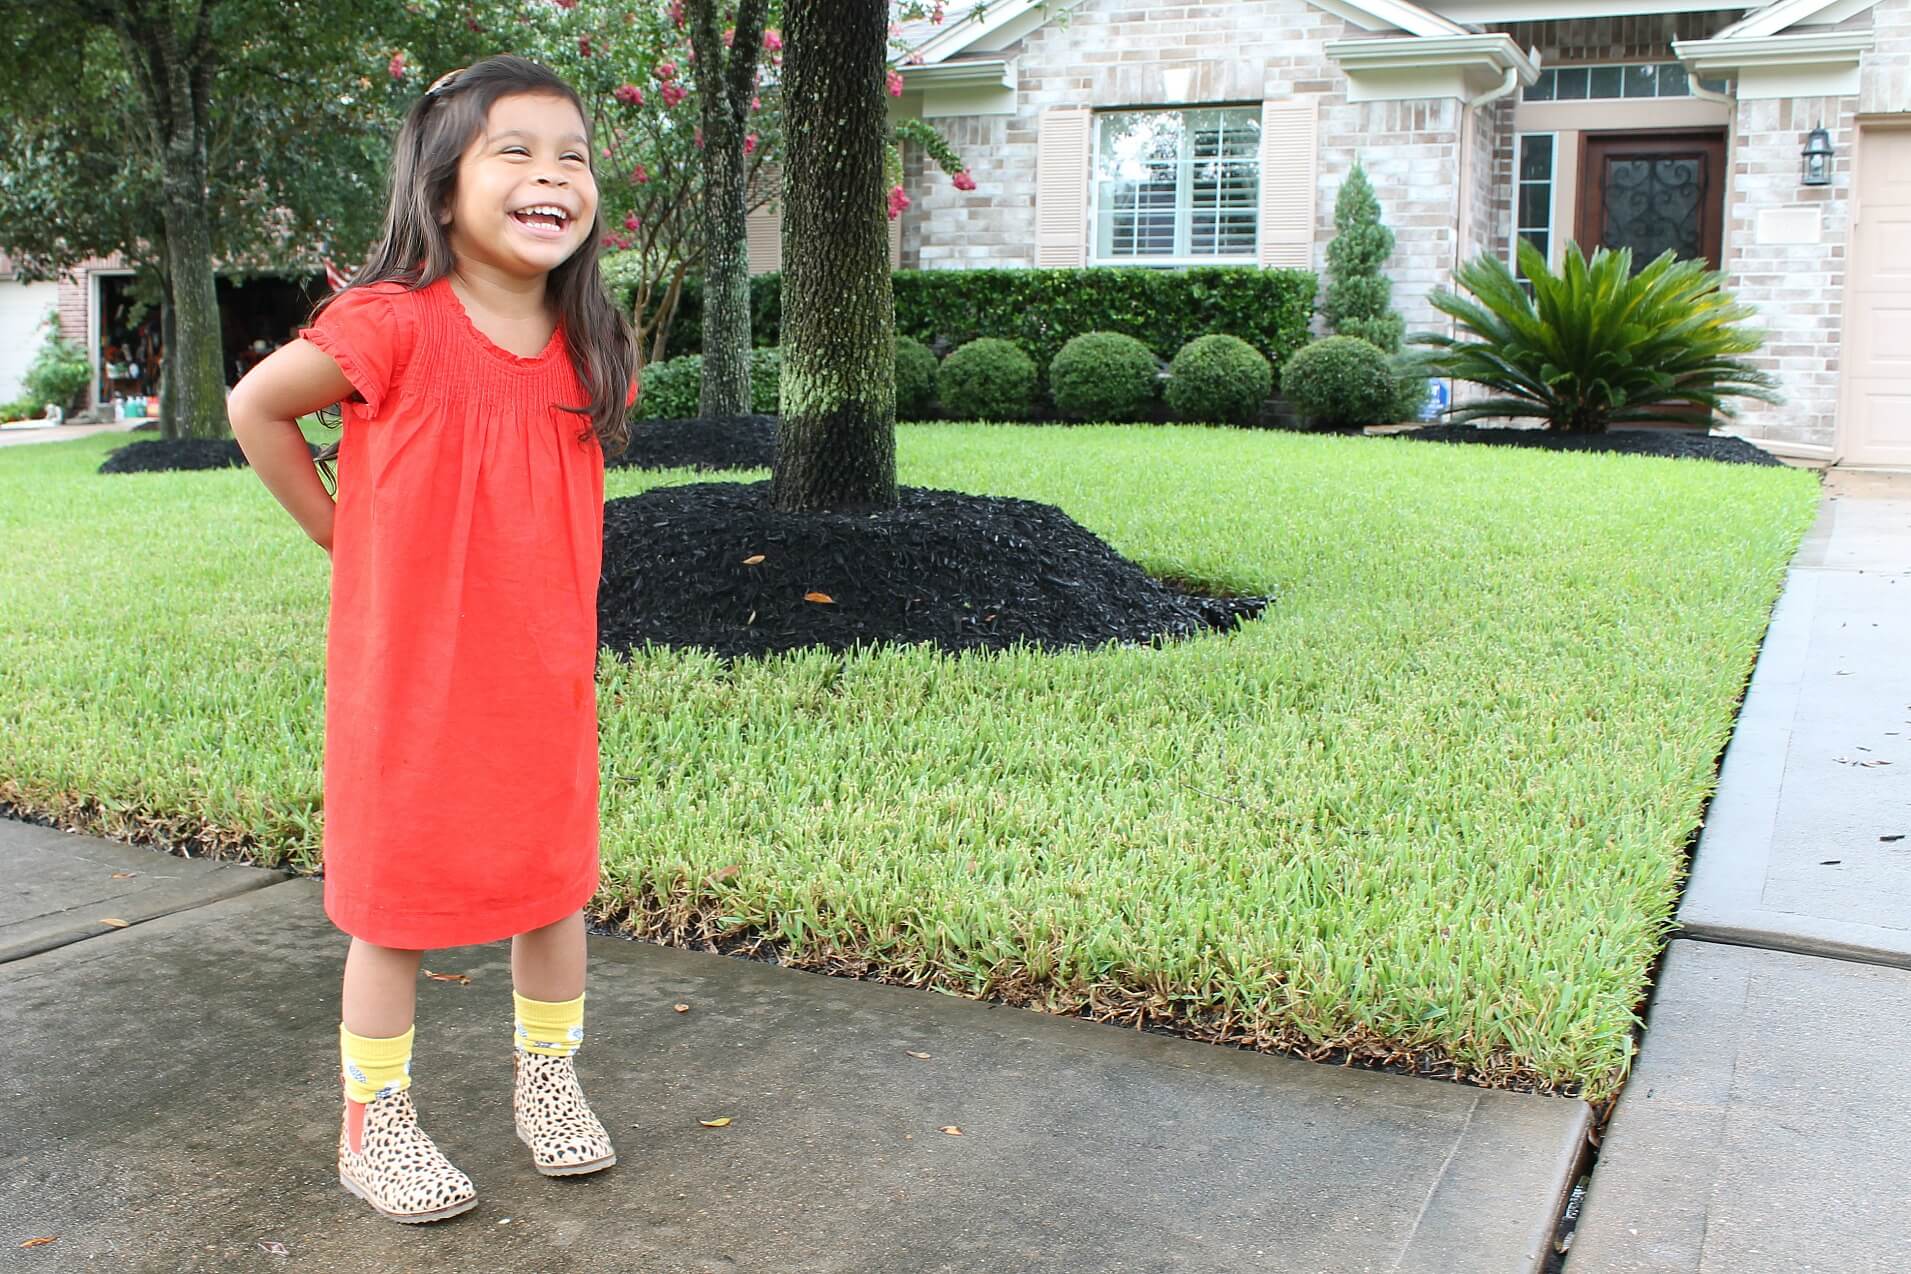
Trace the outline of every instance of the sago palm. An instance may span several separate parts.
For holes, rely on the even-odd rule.
[[[1484,385],[1494,396],[1458,404],[1448,412],[1452,422],[1501,417],[1544,419],[1552,430],[1599,433],[1612,424],[1690,419],[1693,406],[1730,417],[1733,397],[1778,402],[1774,378],[1741,357],[1761,348],[1762,334],[1742,324],[1754,311],[1720,290],[1723,273],[1709,271],[1701,259],[1678,260],[1669,250],[1633,274],[1630,249],[1597,249],[1589,262],[1575,244],[1567,244],[1562,270],[1554,275],[1539,252],[1523,239],[1518,246],[1519,268],[1530,283],[1531,295],[1502,260],[1485,254],[1455,270],[1454,282],[1472,296],[1440,290],[1429,297],[1430,304],[1456,321],[1457,335],[1420,334],[1415,341],[1432,349],[1422,360],[1429,373]]]

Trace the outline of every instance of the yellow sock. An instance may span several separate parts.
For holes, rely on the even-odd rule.
[[[514,992],[516,1046],[524,1051],[552,1056],[570,1056],[577,1050],[583,1037],[584,995],[566,1002],[554,1003],[530,999]]]
[[[409,1028],[402,1035],[388,1038],[366,1038],[352,1034],[341,1022],[340,1033],[341,1058],[346,1094],[353,1101],[368,1103],[380,1096],[403,1091],[411,1085],[410,1070],[415,1028]]]

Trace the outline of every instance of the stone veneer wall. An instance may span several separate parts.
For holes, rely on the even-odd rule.
[[[922,269],[1031,265],[1033,258],[1037,135],[1041,112],[1051,106],[1127,107],[1170,104],[1161,95],[1159,69],[1188,69],[1198,102],[1257,104],[1265,98],[1315,97],[1319,103],[1320,141],[1317,169],[1315,267],[1332,232],[1333,198],[1357,154],[1366,168],[1397,244],[1388,268],[1396,284],[1396,302],[1413,330],[1432,322],[1425,293],[1444,284],[1461,248],[1459,219],[1460,103],[1450,99],[1355,104],[1346,100],[1347,79],[1321,49],[1330,40],[1363,33],[1304,0],[1242,0],[1204,5],[1125,0],[1089,0],[1063,20],[1044,25],[1006,52],[1016,65],[1020,110],[1015,116],[965,116],[934,120],[967,162],[979,188],[970,194],[956,191],[932,166],[905,165],[913,206],[904,214],[902,262]],[[1489,218],[1496,203],[1481,190],[1480,218]],[[1497,130],[1486,127],[1479,144],[1497,146]],[[1469,243],[1491,231],[1468,230]]]

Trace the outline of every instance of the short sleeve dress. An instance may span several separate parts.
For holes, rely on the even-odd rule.
[[[586,401],[559,328],[535,358],[504,351],[478,331],[445,278],[415,290],[390,282],[346,290],[300,335],[334,359],[356,392],[342,407],[326,669],[324,765],[324,900],[328,915],[345,933],[382,946],[418,950],[491,941],[558,921],[586,903],[598,880],[598,756],[594,674],[597,648],[596,599],[602,559],[604,457],[583,416],[559,409]]]

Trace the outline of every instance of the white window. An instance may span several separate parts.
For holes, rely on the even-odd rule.
[[[1508,249],[1509,263],[1518,277],[1517,244],[1521,239],[1529,241],[1550,264],[1553,259],[1556,136],[1551,133],[1523,133],[1516,137],[1514,221],[1514,234]]]
[[[1094,262],[1175,265],[1256,261],[1259,227],[1261,125],[1260,108],[1213,108],[1184,110],[1102,112],[1096,116],[1093,186]]]

